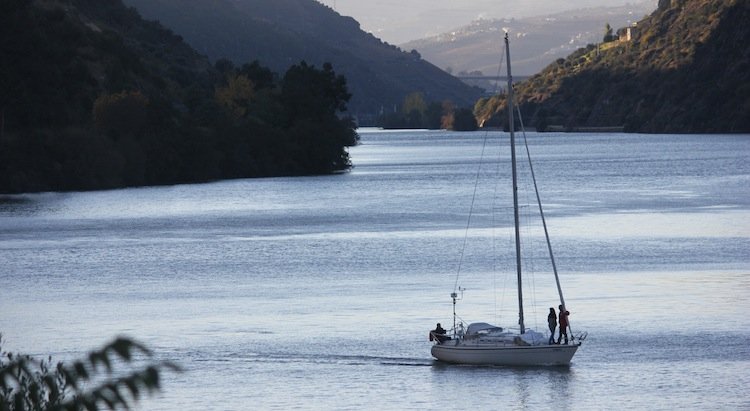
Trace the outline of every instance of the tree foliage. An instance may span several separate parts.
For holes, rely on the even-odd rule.
[[[467,108],[462,108],[455,111],[454,116],[453,125],[452,129],[458,131],[474,131],[478,129],[478,125],[476,119],[472,110]]]
[[[94,125],[100,132],[107,133],[120,132],[130,134],[139,134],[148,122],[148,98],[143,95],[140,91],[124,91],[119,93],[101,95],[95,100],[92,113]]]
[[[356,144],[357,138],[351,117],[338,117],[345,112],[351,95],[348,91],[345,78],[335,73],[331,65],[327,63],[320,70],[303,62],[291,67],[284,76],[281,91],[281,101],[286,111],[292,149],[289,154],[297,162],[303,163],[305,168],[313,173],[326,173],[347,168],[351,166],[345,147]]]
[[[346,104],[351,97],[346,86],[346,79],[342,76],[336,75],[330,63],[325,63],[321,71],[303,61],[299,64],[290,67],[283,78],[282,99],[292,117],[326,118],[331,115],[348,110]]]
[[[152,394],[160,389],[162,372],[166,370],[178,372],[181,368],[169,362],[154,362],[150,360],[152,353],[144,346],[128,338],[120,337],[107,344],[101,349],[90,352],[87,357],[68,364],[60,362],[54,365],[50,356],[47,360],[38,360],[26,355],[5,352],[0,347],[0,411],[24,411],[28,410],[43,411],[83,410],[92,411],[102,409],[129,409],[145,394]],[[128,366],[133,363],[141,363],[144,359],[148,362],[143,366]]]
[[[422,92],[412,92],[405,96],[397,112],[384,114],[380,119],[380,125],[387,129],[440,129],[460,131],[476,130],[476,126],[472,127],[466,117],[466,112],[471,113],[471,109],[459,108],[450,100],[445,100],[441,102],[427,102]],[[462,117],[457,124],[456,115],[459,111]]]
[[[255,93],[255,87],[253,83],[248,77],[240,73],[228,75],[226,86],[218,87],[215,93],[216,102],[225,109],[228,115],[235,119],[239,119],[245,117],[248,113],[248,106]]]
[[[603,42],[606,43],[611,42],[615,40],[615,37],[613,33],[613,29],[610,25],[609,23],[606,23],[604,32],[605,32],[603,39]]]

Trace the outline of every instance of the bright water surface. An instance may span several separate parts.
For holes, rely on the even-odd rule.
[[[446,367],[431,360],[427,332],[439,321],[452,326],[450,294],[456,284],[467,289],[456,310],[464,321],[488,321],[512,327],[517,321],[512,247],[508,142],[505,133],[362,132],[362,145],[352,148],[353,172],[332,176],[225,181],[207,184],[62,194],[52,193],[0,197],[0,326],[6,349],[62,359],[78,357],[120,334],[132,336],[187,370],[181,374],[166,374],[163,393],[139,403],[143,410],[346,409],[522,409],[545,410],[656,409],[750,409],[750,136],[579,134],[529,134],[530,145],[573,328],[590,334],[569,368]],[[544,328],[547,309],[558,304],[540,231],[524,227],[527,326]],[[522,204],[534,204],[529,183],[520,184]],[[523,222],[535,224],[534,206],[522,206]]]

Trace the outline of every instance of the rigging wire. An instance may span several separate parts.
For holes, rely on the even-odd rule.
[[[458,283],[464,258],[470,228],[473,214],[474,206],[476,199],[479,179],[480,177],[486,149],[488,137],[487,136],[488,133],[485,133],[479,164],[475,178],[475,182],[466,226],[462,247],[460,252],[459,259],[453,292],[456,293],[458,287]]]
[[[457,268],[456,276],[454,284],[453,292],[456,293],[458,289],[458,284],[464,259],[473,214],[482,167],[484,160],[487,144],[489,137],[489,131],[485,131],[483,139],[483,143],[481,152],[480,159],[475,178],[475,182],[464,236],[463,242],[459,256],[459,262]],[[499,77],[504,59],[504,53],[501,53],[501,58],[498,67],[498,73],[497,77]],[[493,94],[497,94],[498,84],[497,81],[494,86]]]
[[[539,299],[536,290],[537,259],[535,254],[537,250],[537,243],[534,235],[536,224],[536,216],[530,206],[531,202],[531,185],[528,167],[524,167],[524,162],[519,165],[519,176],[523,174],[523,178],[519,178],[519,184],[523,186],[519,191],[519,196],[523,196],[521,211],[521,216],[523,220],[521,227],[524,234],[520,236],[521,246],[524,251],[522,257],[524,277],[524,285],[530,290],[527,306],[531,308],[530,311],[534,320],[534,329],[539,329],[538,318]],[[522,120],[519,124],[523,127]]]
[[[562,289],[560,283],[550,239],[543,210],[540,196],[531,160],[527,137],[523,125],[523,121],[521,115],[520,109],[517,105],[516,108],[519,118],[527,156],[529,168],[534,186],[537,202],[545,236],[547,246],[554,274],[560,300],[560,302],[564,309],[567,309],[564,299]],[[568,320],[568,327],[570,330],[572,336],[573,334],[573,330]]]
[[[498,290],[501,290],[500,306],[504,306],[504,300],[506,288],[507,276],[507,271],[502,268],[500,254],[501,247],[507,244],[499,242],[499,227],[504,221],[497,216],[500,214],[495,211],[500,209],[499,197],[501,181],[499,177],[501,173],[501,161],[497,161],[494,173],[496,177],[492,199],[491,207],[492,241],[492,261],[493,281],[494,315],[493,319],[495,323],[499,323]],[[504,273],[502,287],[498,289],[498,273]]]
[[[526,275],[524,277],[530,290],[530,301],[531,311],[533,315],[535,328],[538,329],[538,305],[536,289],[536,268],[535,264],[536,258],[535,254],[536,246],[533,234],[532,221],[533,217],[530,207],[523,207],[525,220],[524,229],[526,235],[522,237],[522,245],[526,251],[524,257]],[[528,195],[528,181],[526,184],[526,191],[524,193],[526,204],[529,204]]]
[[[524,208],[525,225],[523,225],[526,235],[522,237],[525,244],[524,252],[525,274],[524,278],[527,286],[530,290],[530,305],[533,316],[535,329],[539,329],[538,322],[539,317],[538,312],[538,303],[536,289],[536,268],[535,264],[536,258],[535,253],[537,245],[534,240],[532,219],[536,216],[532,215],[531,207]],[[530,158],[528,155],[528,146],[526,145],[528,164],[528,168],[523,168],[525,176],[523,180],[524,188],[523,193],[526,206],[531,204],[530,194],[531,190],[531,184],[528,177],[533,174]],[[525,138],[525,129],[520,111],[516,105],[519,123],[522,133]],[[534,182],[534,189],[536,190],[535,180]]]

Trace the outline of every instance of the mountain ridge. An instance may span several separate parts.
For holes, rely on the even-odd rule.
[[[472,106],[482,91],[464,84],[423,59],[419,54],[406,52],[393,45],[388,44],[361,30],[354,18],[341,16],[329,7],[312,0],[218,0],[209,3],[204,0],[186,0],[178,6],[167,0],[125,0],[126,4],[133,6],[148,19],[155,19],[182,36],[195,48],[213,60],[227,58],[235,62],[257,60],[275,70],[281,70],[302,59],[317,66],[329,61],[338,72],[346,76],[353,96],[349,109],[362,117],[377,114],[401,103],[405,96],[413,92],[422,92],[429,101],[450,100],[460,106]]]
[[[514,52],[514,71],[517,75],[524,76],[535,74],[559,57],[564,57],[579,48],[600,41],[604,34],[606,24],[616,27],[624,26],[636,21],[656,9],[656,0],[647,0],[637,3],[614,7],[601,7],[573,10],[552,14],[521,18],[491,19],[476,20],[470,24],[436,36],[411,41],[400,45],[405,49],[417,49],[425,59],[442,68],[454,73],[470,73],[478,71],[485,75],[495,75],[501,53],[503,28],[507,29],[513,34]]]

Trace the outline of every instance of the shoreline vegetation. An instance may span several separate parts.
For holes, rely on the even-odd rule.
[[[52,191],[74,191],[201,182],[235,178],[327,174],[351,168],[347,147],[357,144],[356,126],[346,110],[350,95],[345,77],[336,73],[330,63],[318,68],[303,61],[290,67],[281,77],[256,61],[237,67],[228,60],[219,60],[213,65],[184,43],[181,38],[157,24],[143,21],[134,9],[125,8],[119,0],[82,0],[50,1],[8,0],[0,6],[0,56],[0,194]]]
[[[421,129],[463,131],[474,131],[479,128],[472,109],[457,107],[451,100],[446,100],[441,103],[435,102],[427,102],[423,93],[419,92],[414,92],[406,95],[399,109],[391,113],[382,113],[377,124],[384,129]]]

